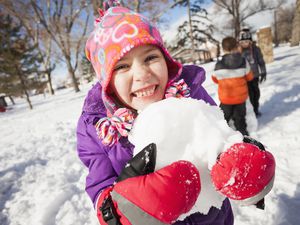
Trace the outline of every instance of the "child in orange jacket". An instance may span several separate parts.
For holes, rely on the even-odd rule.
[[[216,63],[214,73],[212,77],[213,81],[218,84],[218,92],[220,103],[220,107],[224,113],[225,119],[228,123],[231,118],[234,123],[236,129],[244,135],[248,135],[247,127],[246,122],[246,100],[248,97],[248,91],[247,82],[253,79],[253,74],[248,63],[242,56],[238,51],[238,44],[234,37],[227,37],[222,40],[222,46],[224,54],[221,60]]]

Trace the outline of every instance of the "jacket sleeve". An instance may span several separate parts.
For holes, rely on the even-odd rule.
[[[245,77],[247,81],[249,81],[253,80],[254,76],[249,63],[246,59],[244,59],[246,63],[246,72]]]
[[[116,179],[121,170],[124,166],[126,162],[131,156],[129,149],[134,148],[128,141],[125,143],[119,143],[110,148],[110,147],[103,145],[98,137],[95,129],[93,123],[93,117],[90,117],[83,114],[79,119],[77,127],[77,148],[78,154],[80,159],[88,169],[88,174],[86,178],[86,191],[95,205],[97,199],[100,192],[107,187],[112,185]],[[121,153],[122,155],[119,160],[118,157]],[[127,154],[126,158],[123,154]]]
[[[261,51],[260,48],[257,47],[256,49],[257,59],[258,67],[259,65],[260,74],[266,74],[266,68],[264,59]]]
[[[183,69],[182,77],[188,85],[189,86],[191,91],[190,96],[190,97],[195,99],[202,100],[211,105],[216,105],[216,104],[212,98],[207,92],[203,85],[202,85],[206,78],[205,74],[205,70],[201,67],[200,67],[193,65],[185,65]]]

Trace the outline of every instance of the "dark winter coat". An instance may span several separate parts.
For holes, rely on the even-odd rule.
[[[266,74],[266,68],[264,59],[262,54],[260,48],[253,44],[248,48],[242,49],[242,56],[247,59],[247,60],[249,63],[254,76],[255,79],[261,75]]]
[[[84,165],[90,169],[86,179],[86,190],[95,205],[100,192],[107,187],[112,185],[124,167],[128,160],[132,158],[134,146],[129,142],[127,138],[123,137],[119,140],[119,142],[111,147],[103,145],[97,135],[94,125],[99,119],[106,116],[106,109],[101,98],[101,87],[98,82],[89,92],[85,100],[82,113],[79,119],[77,129],[77,148],[79,156]],[[208,215],[203,215],[199,213],[196,213],[188,217],[182,222],[177,222],[178,225],[188,224],[193,225],[199,224],[232,225],[233,223],[233,216],[231,206],[228,200],[225,200],[221,210],[214,208],[211,209]],[[197,99],[201,99],[212,105],[216,105],[213,100],[202,86],[205,79],[205,72],[203,69],[196,66],[184,66],[182,73],[179,79],[184,79],[185,81],[191,89],[191,97]]]

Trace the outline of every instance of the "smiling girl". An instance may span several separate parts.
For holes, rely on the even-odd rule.
[[[93,66],[99,82],[93,86],[86,97],[77,128],[77,146],[78,154],[81,160],[89,170],[86,180],[86,190],[94,204],[100,224],[182,224],[200,224],[233,225],[233,215],[229,200],[225,199],[220,209],[212,207],[207,215],[196,213],[191,214],[182,221],[176,221],[179,216],[189,211],[194,204],[201,190],[200,175],[195,166],[187,161],[178,161],[157,171],[120,181],[119,176],[128,161],[137,160],[135,156],[132,160],[134,146],[130,143],[127,136],[138,113],[150,104],[169,97],[189,97],[205,101],[212,105],[216,105],[201,84],[205,81],[205,71],[201,68],[193,65],[183,66],[172,58],[164,46],[160,34],[156,27],[141,15],[120,6],[114,1],[109,1],[104,4],[105,11],[100,11],[100,17],[96,21],[94,30],[88,38],[86,46],[86,54]],[[152,152],[151,146],[146,149]]]

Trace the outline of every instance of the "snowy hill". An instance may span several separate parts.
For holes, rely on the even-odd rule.
[[[0,142],[1,146],[0,157],[0,225],[30,225],[52,225],[56,224],[63,225],[98,225],[92,204],[84,190],[85,178],[87,171],[77,157],[75,132],[77,120],[80,114],[84,98],[91,84],[81,88],[83,89],[79,94],[70,89],[58,91],[55,96],[37,96],[32,98],[34,110],[29,111],[24,99],[16,99],[17,104],[5,113],[0,113]],[[277,172],[274,187],[270,194],[266,197],[266,207],[264,211],[251,207],[242,207],[233,205],[235,214],[235,225],[295,225],[300,224],[300,217],[299,213],[300,205],[300,137],[300,47],[291,48],[287,46],[275,48],[275,61],[267,65],[268,76],[266,82],[261,85],[261,105],[262,117],[258,119],[259,126],[255,135],[274,155],[277,161]],[[210,78],[214,63],[203,65],[207,72],[207,78],[205,86],[210,94],[216,99],[216,92],[217,86],[213,84]]]

